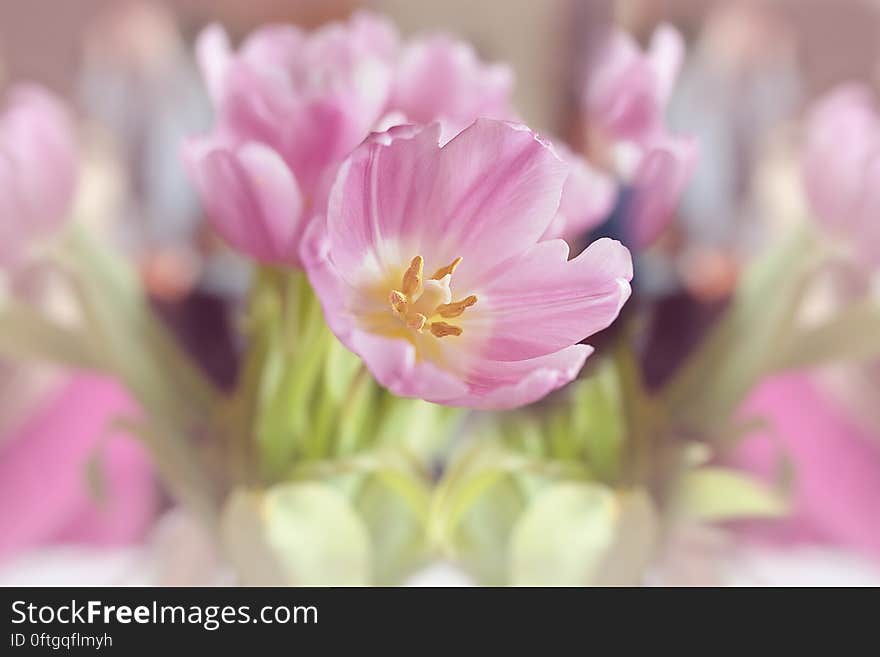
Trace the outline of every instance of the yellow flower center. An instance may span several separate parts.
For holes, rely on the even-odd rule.
[[[421,256],[415,256],[402,277],[400,289],[393,289],[389,295],[389,303],[394,314],[409,328],[421,333],[426,331],[438,338],[462,335],[462,328],[443,320],[457,318],[477,302],[477,296],[471,295],[454,303],[451,298],[450,281],[454,271],[462,259],[458,258],[448,265],[437,270],[427,281],[423,276],[424,260]]]

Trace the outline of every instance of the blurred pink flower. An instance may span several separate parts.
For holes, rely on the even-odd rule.
[[[629,34],[619,30],[610,31],[592,54],[585,68],[582,95],[584,117],[592,139],[596,140],[620,182],[632,189],[624,217],[625,238],[633,248],[646,249],[665,229],[694,173],[698,157],[697,145],[693,139],[670,134],[664,119],[666,108],[684,58],[684,41],[671,25],[661,25],[654,33],[648,50],[643,52]]]
[[[739,446],[733,458],[735,463],[770,480],[777,478],[780,457],[789,459],[793,472],[793,514],[785,520],[750,523],[746,526],[752,536],[786,543],[831,544],[863,552],[880,560],[880,443],[868,436],[802,372],[771,378],[757,388],[743,406],[743,417],[760,417],[768,422],[767,429],[754,433]]]
[[[216,25],[207,28],[199,37],[197,51],[204,78],[218,112],[217,125],[212,135],[192,140],[185,148],[185,159],[194,181],[221,235],[233,246],[260,260],[296,263],[298,239],[311,215],[321,209],[338,163],[369,134],[385,110],[391,88],[398,35],[389,23],[370,14],[357,12],[347,23],[332,23],[308,34],[291,25],[266,26],[248,37],[236,54],[232,52],[226,33]]]
[[[556,151],[571,167],[563,189],[558,212],[545,233],[542,239],[560,238],[577,242],[606,219],[612,211],[618,195],[618,187],[613,178],[595,168],[583,158],[571,152],[563,144],[555,144]]]
[[[111,430],[110,423],[119,416],[131,416],[137,410],[128,395],[113,380],[82,374],[72,376],[49,401],[11,436],[4,437],[0,449],[0,559],[5,559],[23,550],[50,543],[75,543],[95,545],[116,545],[134,542],[142,538],[156,513],[158,500],[148,459],[142,446],[129,436]],[[106,500],[94,501],[88,491],[86,474],[88,461],[96,455],[106,482]]]
[[[513,71],[507,66],[500,64],[489,65],[480,61],[471,45],[442,34],[412,40],[402,48],[397,65],[388,110],[401,113],[409,123],[427,124],[439,121],[443,126],[443,143],[480,117],[507,120],[517,119],[511,101],[514,79]]]
[[[839,86],[817,103],[808,120],[805,149],[803,157],[803,170],[806,194],[818,218],[834,232],[849,239],[854,248],[868,263],[880,266],[880,119],[872,92],[861,84],[852,83]]]
[[[326,222],[314,222],[305,241],[302,259],[322,304],[328,324],[344,344],[361,356],[378,381],[396,394],[456,406],[483,408],[510,408],[535,401],[575,377],[593,348],[576,343],[611,324],[629,295],[632,265],[628,249],[611,240],[600,240],[570,262],[567,244],[560,240],[540,241],[557,210],[569,167],[527,127],[482,118],[441,147],[439,123],[423,129],[405,125],[377,135],[357,149],[343,165],[330,196]]]
[[[307,224],[308,200],[304,196],[291,170],[278,153],[270,147],[258,142],[248,142],[238,146],[221,146],[205,140],[193,140],[185,148],[185,161],[206,211],[211,218],[214,228],[227,243],[256,259],[265,262],[291,264],[298,263],[298,250],[301,236]]]
[[[23,250],[30,241],[50,233],[67,219],[75,189],[77,174],[77,156],[74,129],[71,118],[60,100],[46,90],[32,84],[19,84],[9,90],[5,107],[0,115],[0,265],[13,265],[20,259]]]
[[[618,30],[609,32],[591,59],[586,69],[582,92],[582,103],[589,122],[601,130],[610,141],[624,141],[642,144],[651,142],[664,132],[664,112],[683,60],[684,44],[680,35],[671,25],[662,25],[654,33],[648,51],[644,53],[628,33]]]
[[[402,47],[391,23],[369,13],[358,12],[346,24],[334,23],[307,34],[292,26],[268,26],[253,33],[234,54],[224,31],[217,25],[207,28],[198,39],[197,51],[203,75],[218,113],[216,129],[208,136],[190,140],[183,151],[187,167],[218,233],[232,246],[261,261],[298,265],[299,243],[311,217],[324,213],[328,192],[339,163],[374,130],[404,123],[442,123],[446,141],[479,117],[514,118],[510,102],[513,77],[507,66],[483,64],[469,45],[442,34],[414,40]]]
[[[654,143],[642,156],[631,180],[631,195],[628,203],[625,228],[629,244],[636,249],[644,249],[651,245],[664,230],[673,214],[695,171],[698,158],[698,148],[695,140],[688,138],[676,138],[670,137]]]

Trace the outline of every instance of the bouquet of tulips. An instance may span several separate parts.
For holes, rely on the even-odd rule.
[[[760,481],[726,465],[725,456],[762,421],[739,410],[754,385],[775,372],[879,356],[880,305],[869,284],[841,298],[830,313],[808,313],[816,288],[833,271],[870,272],[879,247],[876,184],[880,121],[863,89],[844,88],[813,113],[804,149],[807,191],[820,224],[803,217],[755,252],[734,293],[696,345],[661,382],[648,382],[644,373],[657,299],[641,293],[639,260],[662,238],[699,163],[697,140],[668,129],[664,114],[685,52],[675,28],[660,26],[645,50],[624,32],[611,31],[594,44],[579,92],[583,133],[577,148],[523,124],[512,101],[514,74],[506,65],[483,63],[470,45],[442,33],[403,40],[389,20],[361,12],[308,33],[290,24],[260,28],[234,49],[221,26],[208,26],[197,39],[196,55],[215,114],[214,129],[180,144],[180,155],[213,229],[252,269],[250,289],[237,311],[241,368],[231,391],[217,386],[154,311],[133,265],[111,244],[94,236],[73,197],[79,166],[72,116],[54,96],[32,85],[10,88],[0,123],[0,254],[5,280],[0,308],[0,356],[110,374],[128,389],[138,407],[114,420],[115,429],[145,446],[169,495],[202,524],[241,584],[396,584],[430,563],[454,564],[478,584],[641,584],[675,533],[685,526],[785,515],[789,500],[786,476]],[[62,309],[28,292],[35,274],[65,291]],[[100,491],[100,462],[89,475]]]

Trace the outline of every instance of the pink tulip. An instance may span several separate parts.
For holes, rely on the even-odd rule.
[[[795,373],[776,377],[759,386],[744,405],[743,416],[762,418],[767,421],[767,428],[746,439],[734,455],[734,462],[771,480],[779,477],[780,458],[788,459],[791,469],[793,488],[793,513],[789,519],[749,524],[752,536],[788,543],[829,544],[860,551],[880,559],[880,444],[861,429],[804,374]]]
[[[671,135],[665,124],[664,114],[684,57],[684,42],[679,33],[670,25],[662,25],[655,32],[647,51],[643,52],[629,34],[618,30],[609,32],[591,57],[585,71],[582,98],[584,117],[591,133],[613,162],[614,171],[621,183],[632,190],[624,218],[624,230],[629,244],[638,249],[647,248],[665,229],[694,173],[698,157],[697,145],[691,138]]]
[[[116,545],[134,542],[143,537],[156,512],[158,500],[148,459],[142,446],[131,437],[111,428],[111,424],[116,418],[129,417],[137,410],[128,395],[114,381],[90,375],[75,375],[35,414],[13,435],[4,437],[0,449],[0,560],[23,550],[48,543],[74,543],[96,545]],[[106,499],[98,502],[89,494],[86,474],[88,461],[96,456],[106,483]]]
[[[610,215],[616,201],[618,193],[617,183],[611,177],[596,169],[585,160],[571,152],[559,143],[555,147],[561,158],[570,164],[570,171],[563,188],[558,212],[545,233],[543,239],[561,238],[578,243],[590,231],[598,226]]]
[[[426,128],[402,126],[370,138],[343,164],[330,196],[326,221],[312,223],[301,256],[330,326],[343,343],[362,358],[377,380],[396,394],[454,406],[508,408],[533,402],[575,377],[593,348],[577,343],[612,323],[629,294],[632,265],[628,249],[611,240],[600,240],[569,262],[567,245],[561,240],[540,241],[557,211],[569,167],[527,127],[482,118],[441,147],[439,123]]]
[[[208,27],[199,38],[197,51],[204,78],[219,114],[214,135],[190,141],[185,150],[185,158],[192,177],[220,233],[233,246],[258,259],[296,264],[299,237],[313,213],[321,210],[338,163],[368,135],[386,109],[392,81],[398,35],[386,21],[365,13],[357,13],[345,24],[333,23],[307,34],[292,26],[273,26],[260,29],[247,39],[236,54],[232,52],[227,37],[219,26]]]
[[[228,146],[206,140],[193,140],[185,146],[184,159],[197,190],[217,232],[227,242],[260,261],[274,263],[297,264],[300,238],[306,225],[307,202],[291,170],[277,152],[268,146],[257,142],[248,142],[238,146]]]
[[[633,142],[643,144],[652,141],[664,132],[663,115],[683,59],[684,45],[680,34],[671,26],[663,25],[654,32],[648,52],[643,52],[628,33],[616,30],[609,33],[594,54],[585,72],[582,101],[589,122],[603,132],[609,140]]]
[[[77,157],[73,125],[70,117],[60,100],[42,88],[28,84],[19,84],[7,93],[7,103],[0,117],[0,265],[12,266],[19,261],[25,248],[32,240],[49,234],[67,218],[75,189],[77,173]]]
[[[818,103],[808,119],[803,169],[806,194],[818,218],[832,231],[847,238],[863,259],[874,266],[880,265],[880,117],[871,90],[859,84],[846,84],[834,90]]]
[[[698,158],[698,149],[695,140],[688,138],[667,137],[654,143],[642,156],[630,182],[632,193],[626,213],[626,229],[628,242],[634,249],[644,249],[651,245],[666,227],[695,171]]]
[[[508,120],[516,119],[511,100],[514,78],[511,68],[501,64],[487,65],[480,61],[473,48],[467,43],[441,34],[414,40],[401,49],[388,109],[402,114],[410,123],[427,124],[439,121],[443,126],[443,141],[445,142],[480,117]]]

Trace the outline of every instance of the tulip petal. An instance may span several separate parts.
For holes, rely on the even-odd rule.
[[[417,361],[414,346],[403,340],[386,338],[355,329],[351,335],[351,347],[354,352],[362,357],[372,373],[378,381],[392,392],[400,396],[421,398],[435,403],[450,404],[468,395],[468,386],[450,373],[444,371],[427,361]]]
[[[484,357],[492,360],[511,361],[533,358],[553,352],[578,342],[611,324],[630,295],[630,281],[632,277],[632,261],[628,249],[616,241],[605,238],[593,243],[576,258],[568,261],[568,246],[561,239],[539,243],[521,257],[503,265],[493,272],[491,281],[483,291],[486,298],[481,298],[492,321],[491,336],[485,347]]]
[[[435,125],[423,130],[399,127],[376,137],[356,151],[340,170],[328,203],[327,226],[335,263],[343,276],[351,281],[368,261],[380,270],[388,260],[403,260],[416,254],[421,222],[425,220],[430,212],[429,199],[437,174],[439,126]],[[411,244],[413,252],[408,255],[397,250],[401,244]]]
[[[217,230],[228,243],[260,260],[284,263],[298,263],[297,244],[304,226],[303,215],[303,201],[297,184],[290,171],[277,153],[262,144],[248,143],[234,150],[193,141],[188,148],[187,160],[195,183]]]
[[[9,91],[7,104],[0,116],[0,265],[13,267],[21,261],[23,253],[30,242],[49,233],[65,221],[72,203],[77,181],[78,158],[73,121],[61,101],[42,88],[29,84],[18,84]]]
[[[592,55],[584,73],[582,103],[589,121],[599,127],[613,140],[629,141],[643,145],[662,133],[664,111],[681,66],[685,47],[680,35],[672,26],[664,24],[655,31],[648,52],[643,52],[629,34],[619,30],[614,30],[605,35]]]
[[[880,173],[880,120],[871,90],[860,84],[850,83],[833,90],[811,113],[807,126],[807,136],[803,159],[803,176],[806,195],[819,219],[829,228],[849,240],[858,254],[871,266],[880,264],[880,224],[877,220],[877,210],[880,204],[877,198],[877,181]]]
[[[438,147],[439,126],[435,124],[415,136],[404,135],[387,145],[375,140],[358,150],[340,171],[328,207],[328,223],[335,261],[344,277],[355,275],[371,257],[380,267],[388,259],[396,261],[430,249],[439,267],[467,253],[456,275],[466,287],[479,273],[533,245],[548,227],[558,207],[568,168],[549,147],[524,127],[497,121],[479,120],[442,148]],[[400,253],[402,247],[411,253]]]
[[[5,180],[1,183],[15,185],[25,216],[20,218],[27,224],[30,232],[44,232],[65,218],[65,214],[72,200],[77,176],[77,152],[72,121],[62,103],[51,94],[33,85],[23,84],[15,87],[8,93],[8,106],[0,121],[0,151],[11,165],[12,180]]]
[[[469,377],[471,388],[470,398],[463,400],[457,400],[457,404],[485,410],[498,410],[514,408],[535,402],[576,378],[586,360],[593,352],[592,346],[579,344],[570,346],[554,353],[529,360],[511,361],[483,361]]]
[[[751,528],[757,535],[787,542],[826,543],[840,545],[880,558],[880,526],[877,522],[877,506],[880,499],[880,448],[872,440],[873,436],[866,432],[821,390],[810,377],[799,371],[766,380],[752,392],[741,410],[744,417],[761,417],[767,422],[767,430],[758,431],[740,443],[731,460],[771,482],[778,477],[779,456],[787,457],[793,470],[792,515],[784,520],[755,523]]]
[[[106,378],[77,373],[48,399],[44,407],[4,441],[0,450],[0,558],[6,558],[19,551],[44,543],[128,544],[142,539],[158,508],[158,499],[147,454],[140,443],[111,429],[112,420],[121,415],[131,415],[137,411],[132,400],[118,384]],[[108,487],[106,503],[101,505],[89,495],[86,477],[86,465],[99,454]]]
[[[683,38],[677,30],[669,24],[663,24],[657,27],[652,36],[648,52],[648,59],[655,74],[657,94],[660,106],[665,107],[668,102],[682,65],[685,53],[685,46]]]
[[[617,197],[617,186],[611,178],[595,169],[583,159],[560,148],[560,155],[570,164],[571,169],[563,189],[559,210],[553,221],[543,236],[543,240],[561,238],[574,241],[582,239],[588,232],[599,225],[610,215]]]
[[[218,24],[212,24],[205,28],[197,38],[195,48],[197,61],[210,97],[215,106],[220,106],[223,99],[225,84],[224,80],[227,68],[232,58],[232,53],[228,36],[223,28]]]
[[[642,157],[632,179],[632,195],[627,212],[626,224],[627,238],[633,247],[639,249],[646,248],[661,234],[668,224],[695,171],[698,158],[697,141],[684,137],[669,137],[650,148]]]
[[[416,123],[427,124],[439,120],[445,120],[457,125],[459,131],[478,117],[501,119],[513,119],[510,103],[514,75],[508,66],[500,65],[484,65],[470,45],[441,34],[416,40],[403,49],[401,54],[390,105]]]

